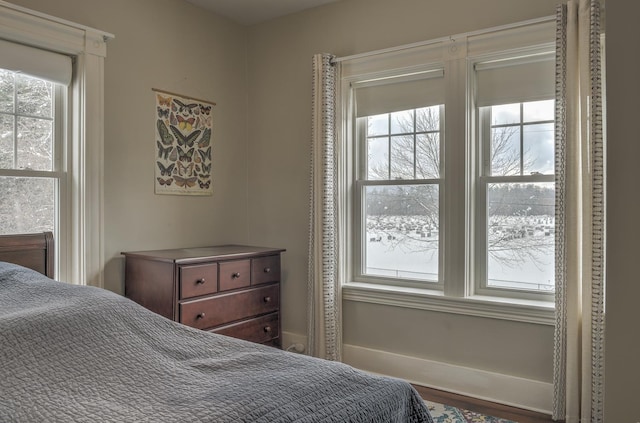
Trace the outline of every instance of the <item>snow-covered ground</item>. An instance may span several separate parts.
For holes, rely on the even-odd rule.
[[[492,251],[488,260],[488,282],[489,286],[552,291],[554,286],[553,218],[546,216],[516,216],[512,217],[501,217],[492,222],[490,237],[501,237],[505,240],[500,247],[501,251]],[[424,216],[376,216],[367,220],[366,273],[370,275],[406,278],[428,282],[435,282],[438,278],[438,229]],[[518,247],[541,244],[545,246],[529,249],[526,259],[514,261],[509,246]]]

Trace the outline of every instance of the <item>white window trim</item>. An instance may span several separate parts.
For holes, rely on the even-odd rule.
[[[444,264],[442,271],[447,279],[443,291],[398,286],[382,283],[365,283],[355,280],[355,265],[361,261],[353,257],[355,237],[359,232],[353,221],[354,174],[357,170],[351,160],[339,159],[339,194],[345,205],[340,217],[344,230],[339,236],[341,248],[347,258],[340,263],[340,275],[347,275],[341,282],[344,301],[356,301],[540,324],[553,326],[555,313],[553,301],[505,298],[474,295],[472,255],[473,243],[464,234],[474,233],[474,220],[471,215],[472,203],[475,199],[473,178],[476,171],[473,160],[477,134],[471,133],[475,127],[475,110],[469,106],[473,76],[468,64],[499,52],[517,53],[527,46],[553,45],[555,33],[553,16],[492,29],[447,37],[440,39],[336,59],[342,64],[341,74],[339,118],[342,123],[341,140],[338,155],[353,159],[355,147],[349,141],[354,139],[352,83],[396,75],[399,69],[408,73],[420,71],[429,66],[444,65],[445,76],[455,74],[460,79],[446,78],[447,110],[445,120],[445,157],[456,156],[455,164],[472,163],[468,169],[455,169],[448,165],[442,169],[446,184],[443,201],[449,223],[441,223],[445,230],[442,252]],[[450,96],[467,101],[449,101]],[[548,30],[541,36],[541,26]],[[509,31],[510,37],[504,37],[504,31]],[[465,204],[463,208],[451,206]]]
[[[359,117],[354,139],[358,149],[357,155],[354,159],[355,169],[361,172],[356,178],[353,188],[356,194],[354,198],[354,210],[363,211],[363,207],[366,188],[370,186],[434,185],[438,187],[439,197],[439,216],[443,215],[443,178],[393,180],[395,179],[379,180],[373,180],[367,179],[365,162],[367,158],[365,136],[366,138],[365,119]],[[354,266],[353,282],[359,282],[420,287],[427,285],[429,290],[443,290],[442,272],[439,272],[438,280],[421,281],[417,280],[405,279],[400,283],[386,277],[366,274],[361,270],[364,266],[365,252],[361,244],[366,241],[366,234],[363,230],[365,215],[353,213],[354,240],[360,239],[360,243],[354,241],[354,256],[352,261]],[[441,169],[442,165],[443,150],[445,142],[444,135],[444,109],[440,107],[440,153]],[[438,268],[442,269],[443,264],[442,243],[438,245]],[[443,226],[439,228],[439,239],[442,239],[441,233]]]
[[[511,290],[506,288],[488,287],[487,274],[487,225],[488,217],[486,213],[487,187],[489,183],[506,183],[510,182],[521,183],[547,183],[555,181],[555,175],[526,175],[504,176],[491,176],[487,173],[489,164],[486,159],[490,144],[482,141],[487,138],[491,130],[491,126],[488,113],[478,112],[478,119],[482,122],[477,128],[480,133],[485,132],[477,136],[476,143],[476,149],[483,150],[481,154],[477,155],[476,195],[475,199],[476,209],[476,229],[475,238],[477,250],[482,251],[475,256],[476,262],[474,267],[479,274],[474,279],[474,293],[482,296],[511,297]],[[554,302],[555,292],[541,291],[537,292],[530,291],[518,293],[521,298],[544,302]]]
[[[0,38],[6,40],[68,55],[74,58],[74,75],[69,102],[71,106],[69,110],[71,126],[68,131],[68,151],[66,155],[69,159],[67,166],[69,177],[67,195],[68,212],[59,218],[67,220],[60,225],[69,229],[58,235],[56,246],[67,246],[62,256],[68,259],[59,262],[58,279],[77,284],[84,284],[102,287],[104,263],[103,218],[103,191],[104,109],[104,59],[106,55],[106,42],[115,37],[108,33],[77,24],[8,3],[0,0]]]
[[[68,231],[67,222],[63,217],[69,213],[68,196],[69,175],[67,165],[68,161],[67,146],[64,141],[68,131],[67,124],[69,87],[58,84],[53,84],[53,116],[45,118],[54,122],[52,133],[52,166],[50,170],[37,170],[17,168],[15,164],[9,169],[0,169],[0,176],[6,177],[37,178],[55,179],[55,192],[54,197],[57,204],[54,211],[53,222],[57,232],[64,234]],[[59,263],[59,249],[54,247],[54,263]],[[57,275],[65,275],[64,270],[60,272],[57,264],[55,268]],[[12,114],[15,120],[21,114],[16,110]],[[19,157],[14,154],[14,162]],[[16,135],[14,131],[14,149]],[[13,128],[17,128],[16,120]]]

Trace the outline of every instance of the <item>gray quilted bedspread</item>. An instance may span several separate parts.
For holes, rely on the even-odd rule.
[[[0,422],[433,422],[424,404],[414,389],[404,381],[370,375],[343,364],[316,359],[189,328],[159,316],[125,298],[105,290],[56,282],[30,270],[0,262]]]

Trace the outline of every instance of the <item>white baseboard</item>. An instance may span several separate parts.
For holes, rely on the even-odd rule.
[[[547,414],[551,414],[553,386],[549,383],[461,366],[361,347],[347,344],[343,346],[343,361],[356,368],[374,373],[403,379],[418,385],[432,388]],[[306,336],[283,331],[283,349],[296,342],[306,345]]]

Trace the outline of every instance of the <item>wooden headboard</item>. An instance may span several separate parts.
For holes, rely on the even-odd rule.
[[[4,235],[0,235],[0,261],[17,264],[37,271],[51,278],[54,278],[54,246],[53,235],[50,231],[36,234]]]

